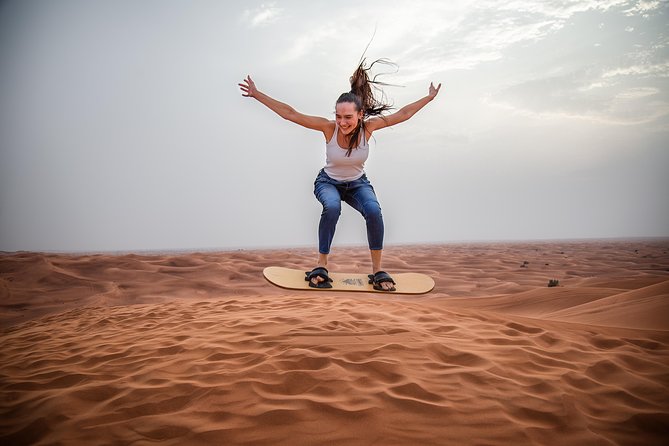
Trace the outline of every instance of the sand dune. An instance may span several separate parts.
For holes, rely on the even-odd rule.
[[[348,444],[411,445],[516,444],[664,445],[669,432],[669,243],[665,241],[486,244],[388,247],[385,268],[390,271],[424,271],[435,277],[436,289],[423,297],[358,293],[292,292],[271,286],[262,278],[261,269],[272,264],[310,269],[314,253],[307,250],[140,255],[74,255],[35,253],[8,253],[0,256],[2,345],[0,353],[0,438],[3,444],[249,444],[295,445]],[[334,252],[330,269],[364,271],[370,266],[364,249],[342,248]],[[547,288],[548,279],[559,279],[561,287]]]
[[[448,304],[537,318],[561,320],[567,322],[604,326],[621,327],[656,330],[669,330],[669,280],[657,284],[644,287],[637,290],[627,291],[621,289],[600,287],[590,288],[583,287],[538,289],[512,295],[474,299],[453,299]]]
[[[664,282],[634,290],[615,294],[594,302],[590,302],[557,311],[548,316],[554,319],[600,325],[624,327],[669,330],[669,280]]]

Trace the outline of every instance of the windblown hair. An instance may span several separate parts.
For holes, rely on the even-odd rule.
[[[350,102],[354,103],[357,111],[363,110],[363,117],[354,131],[352,132],[346,156],[350,156],[353,148],[357,146],[360,136],[360,132],[364,130],[364,119],[371,116],[376,116],[392,109],[391,105],[385,102],[385,97],[382,90],[379,86],[388,84],[376,80],[379,74],[370,79],[368,74],[376,63],[390,65],[396,67],[396,65],[385,59],[378,59],[366,67],[364,57],[350,79],[351,90],[340,95],[336,103]],[[381,93],[381,100],[375,99],[372,87]]]

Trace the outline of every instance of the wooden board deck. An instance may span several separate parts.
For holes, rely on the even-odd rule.
[[[404,294],[422,294],[430,292],[435,286],[434,280],[425,274],[417,273],[395,273],[391,274],[396,283],[396,291],[391,292],[374,290],[372,284],[368,284],[368,274],[354,273],[344,273],[332,272],[328,275],[333,279],[332,288],[314,288],[309,286],[309,282],[305,280],[305,271],[282,267],[272,266],[264,269],[263,273],[266,279],[273,284],[282,288],[315,291],[349,291]]]

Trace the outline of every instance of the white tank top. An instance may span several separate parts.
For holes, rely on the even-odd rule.
[[[326,143],[326,164],[324,168],[325,173],[330,177],[339,181],[352,181],[361,177],[364,173],[364,164],[368,157],[369,153],[369,145],[364,131],[361,132],[362,136],[361,141],[358,146],[351,151],[350,157],[346,156],[348,149],[340,147],[337,141],[338,125],[335,123],[335,130],[331,140]]]

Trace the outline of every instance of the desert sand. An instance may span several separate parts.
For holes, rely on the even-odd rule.
[[[423,245],[386,247],[384,269],[390,272],[426,272],[436,280],[434,291],[420,296],[279,289],[265,281],[261,270],[270,264],[311,270],[316,252],[307,249],[157,254],[60,254],[21,252],[0,254],[0,444],[141,445],[664,445],[669,440],[669,241],[665,240],[591,241]],[[368,253],[364,248],[334,246],[330,271],[371,272]],[[549,279],[559,280],[558,287],[547,287]]]

